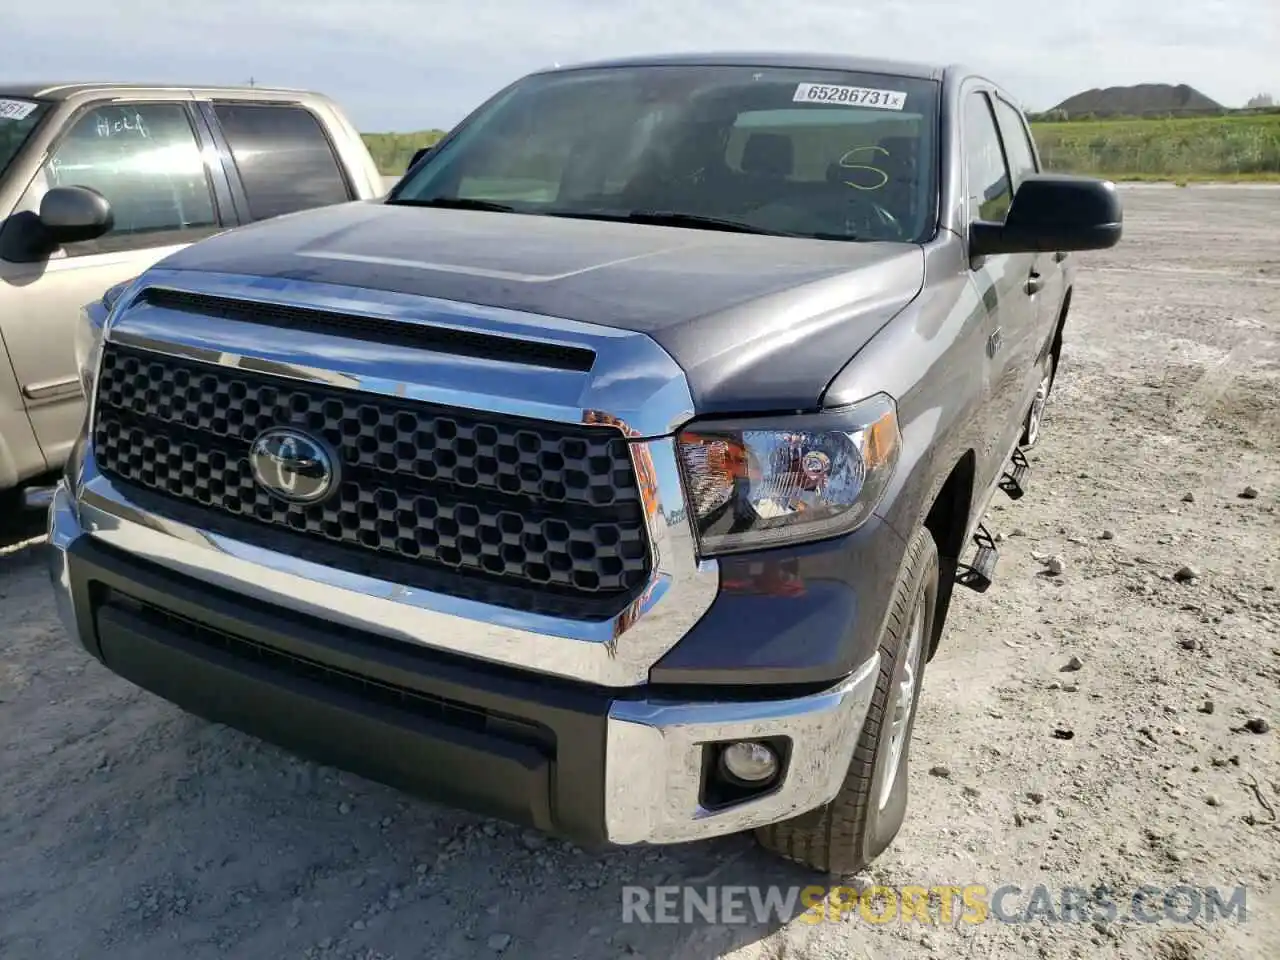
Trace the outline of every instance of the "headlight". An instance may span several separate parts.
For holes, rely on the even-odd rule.
[[[849,532],[866,520],[882,498],[899,458],[901,438],[894,401],[882,393],[855,405],[817,414],[763,420],[749,419],[689,424],[676,438],[692,517],[702,555],[722,554],[818,540]]]

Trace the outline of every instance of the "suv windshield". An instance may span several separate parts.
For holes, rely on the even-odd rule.
[[[532,75],[514,84],[473,116],[391,195],[392,204],[471,207],[533,214],[611,219],[842,240],[920,241],[932,235],[936,221],[937,117],[939,85],[934,81],[875,74],[792,68],[685,65],[592,68]]]
[[[46,111],[49,105],[27,99],[9,98],[0,91],[0,176],[2,176]]]

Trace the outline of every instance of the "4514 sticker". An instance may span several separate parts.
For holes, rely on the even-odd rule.
[[[39,104],[29,101],[0,98],[0,119],[15,120],[23,120],[35,110]]]

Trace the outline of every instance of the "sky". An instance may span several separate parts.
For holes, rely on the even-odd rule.
[[[50,8],[27,0],[5,0],[0,25],[0,81],[103,80],[202,84],[258,84],[317,89],[335,98],[363,132],[449,128],[489,95],[532,69],[621,55],[692,51],[806,50],[972,65],[1004,85],[1031,110],[1043,110],[1084,89],[1144,82],[1187,83],[1226,106],[1240,106],[1258,92],[1280,93],[1280,0],[847,0],[367,0],[60,0]]]

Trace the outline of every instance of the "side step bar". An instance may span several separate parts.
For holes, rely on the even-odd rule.
[[[957,564],[956,583],[980,593],[985,592],[992,584],[999,555],[995,540],[984,524],[980,524],[972,537],[976,550],[972,562]],[[1015,447],[1009,462],[998,483],[998,487],[1013,500],[1021,499],[1026,493],[1031,466],[1020,447]]]
[[[958,564],[956,579],[957,583],[980,593],[984,592],[991,586],[998,560],[998,550],[994,540],[984,525],[979,525],[973,536],[977,549],[971,564]]]
[[[999,488],[1015,501],[1025,495],[1031,466],[1020,448],[1015,448],[1011,457],[1009,467],[1003,474],[999,482]]]
[[[52,502],[55,490],[54,486],[45,486],[43,487],[33,487],[25,488],[22,492],[22,505],[24,509],[33,511],[48,510]]]

